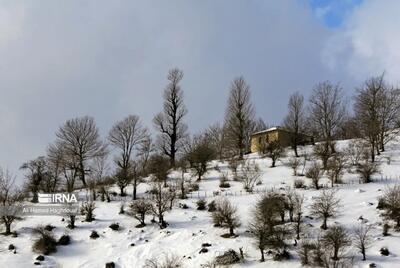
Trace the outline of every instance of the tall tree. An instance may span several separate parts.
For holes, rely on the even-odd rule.
[[[182,140],[186,137],[187,127],[183,120],[184,116],[188,113],[183,101],[183,92],[179,84],[183,77],[183,72],[176,68],[169,71],[167,78],[169,82],[164,92],[164,97],[163,111],[155,116],[153,120],[154,125],[160,132],[158,143],[162,152],[169,157],[171,166],[175,166],[176,154],[181,150]]]
[[[132,165],[132,159],[134,152],[135,148],[140,146],[145,140],[149,138],[148,130],[144,127],[140,121],[139,117],[135,115],[130,115],[121,121],[117,122],[112,128],[109,133],[108,139],[113,146],[119,149],[120,152],[118,157],[116,159],[116,163],[118,167],[117,172],[117,184],[119,185],[121,192],[121,196],[125,195],[124,188],[130,183],[133,178]]]
[[[285,118],[283,123],[284,127],[293,133],[291,143],[293,149],[296,157],[299,157],[297,147],[302,141],[301,135],[304,131],[305,120],[304,97],[299,92],[295,92],[295,93],[291,95],[288,104],[288,113]]]
[[[250,137],[253,131],[255,115],[251,100],[250,88],[242,76],[234,80],[231,85],[230,95],[228,101],[225,118],[225,124],[229,141],[231,145],[240,158],[243,158],[244,153],[249,149],[250,141]]]
[[[383,76],[370,78],[366,81],[363,86],[357,89],[357,94],[355,98],[354,108],[355,112],[361,131],[363,137],[367,140],[370,145],[371,153],[371,161],[374,162],[375,160],[375,151],[379,152],[378,148],[380,131],[380,112],[382,104],[384,97],[384,90],[385,86],[384,83]]]
[[[330,149],[331,153],[335,152],[334,146],[333,142],[342,123],[346,115],[345,105],[343,99],[343,92],[339,85],[335,85],[328,81],[320,83],[313,89],[313,92],[309,102],[310,112],[310,117],[313,127],[319,138],[325,141],[324,143],[328,150]]]
[[[67,120],[63,126],[61,126],[56,134],[57,142],[62,143],[63,151],[69,158],[74,158],[77,162],[77,170],[80,179],[86,188],[86,183],[85,176],[88,171],[87,168],[87,162],[92,159],[106,153],[106,147],[100,138],[99,132],[95,122],[94,118],[87,116]]]

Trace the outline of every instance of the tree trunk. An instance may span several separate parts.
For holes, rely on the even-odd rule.
[[[231,225],[229,228],[230,236],[234,236],[234,229]]]
[[[137,199],[137,182],[135,178],[133,181],[132,187],[133,185],[133,188],[132,199],[135,200]]]
[[[264,251],[261,247],[260,249],[261,256],[261,260],[259,261],[264,262],[265,262]]]
[[[325,216],[323,220],[323,225],[320,227],[324,230],[327,230],[327,219]]]
[[[6,222],[5,225],[6,228],[5,235],[10,235],[11,233],[11,223]]]
[[[362,247],[361,252],[363,256],[362,261],[365,261],[366,259],[366,252],[364,247]]]

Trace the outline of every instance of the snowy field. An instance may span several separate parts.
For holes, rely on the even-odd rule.
[[[237,206],[242,224],[235,232],[238,236],[234,238],[221,238],[227,230],[213,227],[209,212],[196,210],[198,195],[203,196],[207,194],[207,201],[214,199],[213,192],[218,190],[220,173],[214,169],[217,164],[221,171],[228,171],[227,164],[212,162],[209,170],[200,184],[200,192],[192,192],[192,198],[177,201],[172,211],[166,213],[165,219],[169,224],[168,228],[162,230],[155,224],[150,223],[151,216],[147,216],[148,225],[141,229],[135,227],[138,223],[134,218],[119,214],[120,201],[114,200],[110,203],[97,201],[95,215],[96,220],[92,222],[83,222],[83,216],[78,216],[75,230],[66,229],[66,223],[61,221],[61,217],[51,216],[43,216],[27,217],[13,225],[12,229],[18,233],[17,238],[0,236],[0,267],[33,267],[37,254],[32,252],[32,244],[35,237],[32,233],[33,226],[50,224],[56,227],[53,231],[57,238],[67,232],[73,240],[69,246],[57,246],[57,252],[46,257],[41,263],[41,267],[89,267],[93,268],[104,267],[107,262],[114,262],[117,267],[142,267],[146,259],[154,257],[159,258],[164,254],[172,253],[182,257],[185,268],[200,267],[228,249],[238,250],[242,247],[246,257],[244,262],[231,267],[301,267],[295,248],[290,246],[289,250],[292,256],[291,260],[276,262],[268,255],[265,263],[259,263],[260,254],[246,230],[251,210],[260,194],[245,194],[241,182],[229,181],[232,186],[222,193]],[[400,139],[387,144],[387,151],[378,158],[381,163],[380,174],[376,175],[374,183],[358,184],[357,175],[346,172],[343,177],[344,184],[337,186],[338,194],[342,201],[341,213],[338,217],[328,220],[328,227],[337,222],[346,227],[349,232],[359,223],[358,219],[361,215],[373,227],[372,233],[374,241],[372,247],[367,250],[367,261],[361,261],[361,255],[353,248],[349,253],[355,255],[355,267],[366,267],[373,262],[379,267],[400,267],[400,233],[390,229],[390,236],[382,236],[382,220],[376,207],[378,198],[386,186],[400,182]],[[275,168],[270,168],[271,163],[269,158],[260,159],[257,155],[249,155],[262,169],[262,184],[255,186],[259,191],[269,188],[282,188],[293,186],[294,178],[291,168],[286,165],[288,158],[281,159]],[[313,197],[318,195],[320,191],[310,188],[297,190],[305,196],[305,216],[309,215],[309,208]],[[305,218],[303,225],[307,232],[314,233],[320,232],[321,220]],[[389,247],[390,255],[386,257],[379,254],[380,247]],[[113,231],[107,226],[117,221],[122,228],[118,231]],[[210,243],[209,252],[201,254],[199,252],[203,243]],[[88,238],[93,229],[101,235],[95,240]],[[142,183],[139,187],[139,195],[144,193],[149,186]],[[338,147],[344,149],[351,141],[340,141]],[[16,246],[16,254],[7,249],[10,243]],[[179,203],[186,203],[190,208],[184,209],[179,207]],[[329,181],[325,178],[322,183],[329,185]],[[390,165],[386,162],[389,155],[391,159]],[[311,185],[309,179],[305,179],[307,184]],[[131,193],[132,189],[128,187],[127,192]],[[287,241],[292,245],[295,241]],[[127,202],[131,199],[128,195]]]

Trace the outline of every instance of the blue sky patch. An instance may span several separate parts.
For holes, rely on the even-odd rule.
[[[357,6],[362,3],[363,0],[309,0],[312,9],[314,14],[325,26],[334,28],[342,26],[345,19],[353,10]]]

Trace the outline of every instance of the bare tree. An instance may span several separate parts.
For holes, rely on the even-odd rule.
[[[158,143],[163,154],[169,157],[171,166],[175,166],[176,155],[182,148],[181,144],[182,140],[186,137],[187,127],[183,120],[184,116],[188,113],[183,101],[183,92],[179,84],[183,77],[183,72],[177,68],[169,71],[167,78],[169,82],[164,92],[164,99],[163,112],[155,116],[153,120],[154,125],[160,132]]]
[[[353,238],[355,247],[359,250],[363,257],[362,260],[365,261],[366,259],[366,251],[372,244],[373,240],[370,233],[372,226],[370,225],[366,225],[361,223],[361,224],[354,229],[354,233]]]
[[[274,191],[269,191],[263,196],[259,200],[252,211],[251,218],[249,224],[250,233],[255,240],[255,245],[259,248],[261,255],[261,262],[265,261],[264,252],[266,248],[276,249],[282,253],[285,251],[286,244],[284,240],[287,232],[283,227],[279,225],[280,221],[279,219],[281,212],[280,205],[281,207],[282,200],[278,193]]]
[[[328,81],[320,83],[314,88],[309,101],[310,113],[310,118],[312,125],[321,140],[325,141],[324,145],[334,154],[335,149],[332,145],[338,130],[344,119],[346,114],[346,111],[343,99],[343,92],[339,85],[335,85]]]
[[[57,142],[62,144],[64,154],[71,158],[76,159],[77,164],[76,168],[80,179],[82,182],[84,187],[86,187],[86,183],[85,176],[88,171],[87,166],[87,162],[92,159],[106,153],[106,147],[100,138],[98,129],[93,118],[88,116],[84,116],[68,120],[61,126],[56,134]]]
[[[20,168],[21,169],[26,170],[28,171],[26,175],[26,186],[28,191],[32,192],[33,196],[31,202],[36,203],[38,202],[38,193],[42,184],[42,183],[45,179],[45,177],[49,175],[47,171],[47,165],[46,160],[44,156],[41,156],[35,159],[24,163]]]
[[[356,116],[360,126],[362,136],[369,142],[371,151],[371,161],[374,162],[375,160],[375,150],[379,155],[379,136],[381,132],[381,119],[380,115],[384,99],[385,93],[384,93],[386,85],[385,84],[383,74],[382,76],[376,77],[371,78],[366,81],[363,86],[357,89],[357,94],[355,98],[354,109]]]
[[[93,213],[96,207],[95,202],[90,200],[91,201],[86,201],[82,203],[81,212],[84,216],[85,214],[85,221],[87,222],[91,222],[95,219],[94,216],[95,216],[94,213]]]
[[[321,178],[322,174],[321,166],[317,163],[319,162],[314,161],[311,165],[307,170],[305,175],[312,180],[312,182],[314,186],[318,191],[320,187],[319,185],[319,182]]]
[[[327,222],[328,218],[333,217],[334,217],[338,214],[341,202],[340,201],[336,195],[337,191],[332,189],[326,190],[324,189],[320,194],[319,196],[315,198],[313,203],[311,207],[311,212],[319,218],[323,219],[323,223],[321,227],[324,230],[328,229],[327,228]]]
[[[225,125],[230,145],[241,160],[244,154],[249,149],[250,136],[252,133],[254,125],[254,110],[250,99],[251,95],[249,86],[242,76],[234,80],[231,85],[231,89],[225,116]]]
[[[335,143],[333,142],[332,141],[330,146],[327,146],[327,142],[321,142],[317,144],[313,147],[314,155],[320,159],[322,163],[323,166],[321,167],[325,170],[329,169],[328,168],[328,162],[331,156],[332,157],[333,156],[332,149],[330,148],[335,148]]]
[[[331,185],[333,188],[334,183],[341,183],[341,177],[346,166],[346,162],[344,157],[341,153],[337,152],[328,162],[327,166],[328,172],[329,177],[331,181]]]
[[[335,225],[328,230],[322,238],[322,242],[325,247],[326,248],[331,250],[331,259],[335,262],[340,260],[343,256],[345,252],[347,247],[351,245],[351,240],[349,235],[345,228],[339,225]]]
[[[221,160],[229,156],[228,148],[227,133],[226,129],[218,123],[216,123],[208,127],[208,128],[205,132],[205,136],[211,146],[215,149],[217,158]]]
[[[202,177],[207,171],[207,163],[215,158],[216,153],[214,149],[203,134],[199,136],[195,136],[190,144],[186,157],[190,164],[193,169],[198,181],[200,181]]]
[[[58,159],[59,163],[58,163],[60,171],[60,175],[62,178],[64,188],[68,193],[72,193],[75,189],[76,185],[75,184],[77,179],[81,175],[80,172],[81,168],[80,161],[78,156],[69,154],[69,150],[66,143],[59,140],[58,139],[55,143],[50,145],[48,149],[48,155],[49,159]],[[72,214],[68,216],[69,218],[68,228],[73,229],[75,228],[75,223],[76,215]]]
[[[139,221],[139,225],[135,226],[138,227],[142,227],[146,226],[145,220],[145,216],[150,212],[152,208],[152,204],[147,200],[143,199],[137,199],[139,200],[135,200],[130,204],[128,214],[132,216]]]
[[[294,197],[293,208],[294,220],[296,224],[295,226],[296,238],[296,239],[300,239],[301,228],[301,224],[303,220],[304,200],[304,196],[297,193],[295,193]]]
[[[150,157],[149,162],[148,170],[154,177],[156,181],[163,182],[163,186],[167,188],[167,181],[170,170],[170,164],[169,159],[159,154],[155,154]]]
[[[147,136],[145,140],[141,143],[138,149],[138,151],[135,158],[132,163],[131,168],[132,166],[132,181],[131,181],[133,188],[132,199],[136,201],[137,195],[137,188],[139,184],[143,182],[143,178],[148,175],[149,170],[148,169],[150,161],[150,154],[153,152],[154,148],[152,140],[150,136]]]
[[[271,167],[275,167],[276,165],[276,161],[282,157],[284,153],[284,150],[279,141],[273,141],[266,143],[266,144],[264,152],[267,157],[271,158],[272,162]]]
[[[261,176],[262,175],[259,166],[253,161],[247,160],[241,165],[239,179],[242,183],[245,190],[249,192],[252,192],[256,183],[260,180]]]
[[[1,209],[0,218],[0,224],[4,224],[5,228],[5,235],[11,235],[11,226],[13,222],[20,219],[18,215],[18,207],[23,198],[23,194],[15,185],[15,179],[8,171],[4,171],[1,167],[0,170],[0,211]]]
[[[400,228],[400,185],[393,185],[395,186],[387,187],[385,190],[382,199],[384,205],[383,208],[385,211],[383,215],[386,219],[388,219],[393,220],[396,224],[396,228]]]
[[[87,181],[88,188],[91,192],[92,198],[91,198],[94,202],[97,198],[96,191],[103,180],[104,177],[108,175],[109,171],[109,166],[107,162],[107,156],[106,154],[95,158],[90,164],[90,168],[91,172],[89,174],[89,178]]]
[[[290,96],[288,104],[288,113],[285,117],[283,125],[293,134],[291,140],[292,147],[294,151],[296,157],[299,157],[297,149],[298,145],[303,142],[302,134],[304,133],[305,129],[305,117],[304,98],[302,94],[298,92],[296,92]]]
[[[370,162],[367,160],[363,161],[361,161],[357,164],[356,171],[359,175],[360,179],[363,183],[368,183],[372,181],[372,176],[377,173],[379,172],[379,164],[376,162]]]
[[[212,213],[212,217],[214,224],[217,224],[223,227],[225,227],[229,229],[229,236],[235,236],[234,229],[240,226],[240,221],[237,213],[237,209],[228,199],[224,198],[221,199],[219,199],[216,203],[216,210]]]
[[[290,159],[289,157],[288,163],[287,163],[293,171],[293,176],[297,176],[297,171],[299,167],[301,164],[301,160],[299,158],[295,157],[291,157]]]
[[[120,188],[121,196],[125,195],[124,189],[131,181],[133,176],[132,171],[132,158],[134,154],[134,149],[144,142],[148,137],[148,133],[147,129],[143,126],[138,116],[134,115],[130,115],[121,121],[117,122],[112,128],[109,133],[108,139],[112,145],[120,151],[119,155],[115,161],[117,165],[117,170],[116,177],[117,183]]]
[[[165,228],[167,227],[167,223],[164,218],[164,214],[168,211],[170,210],[170,202],[171,196],[169,191],[165,189],[163,189],[163,185],[162,181],[157,180],[153,182],[153,187],[154,193],[152,196],[152,203],[151,210],[154,215],[158,217],[158,221],[160,228]]]

